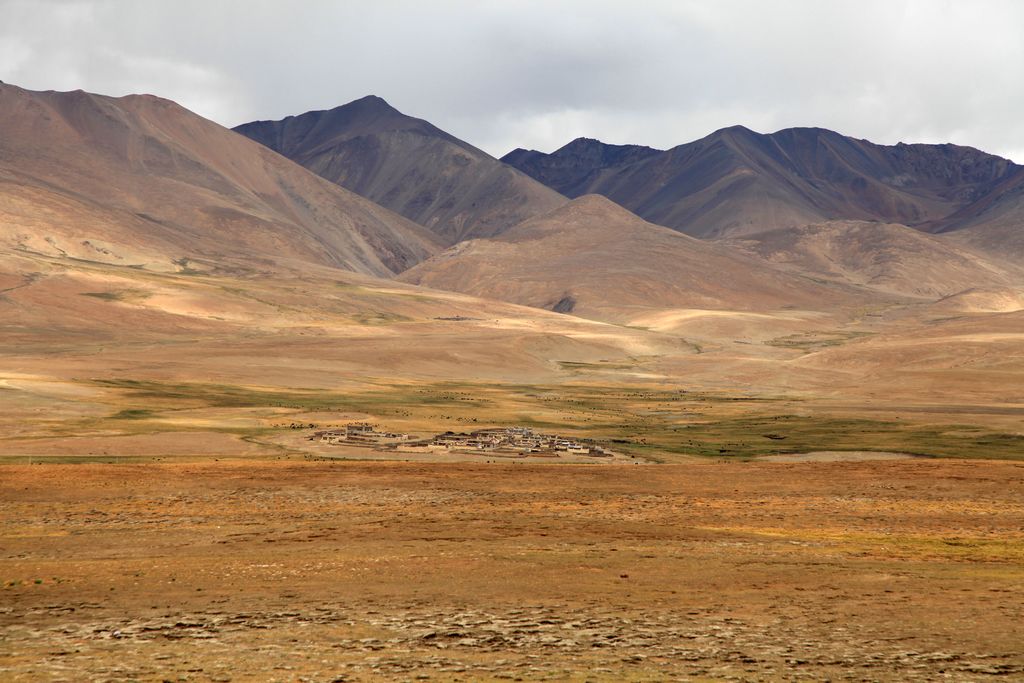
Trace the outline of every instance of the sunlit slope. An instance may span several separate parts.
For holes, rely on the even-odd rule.
[[[81,92],[35,92],[0,83],[0,243],[11,249],[169,271],[209,268],[204,262],[240,257],[256,265],[287,257],[373,275],[387,275],[406,268],[437,250],[434,239],[426,230],[367,200],[323,180],[264,147],[164,99],[146,95],[113,98]]]
[[[934,300],[972,288],[1024,286],[1024,267],[999,260],[962,246],[946,235],[932,235],[901,225],[872,222],[839,221],[765,232],[740,238],[722,240],[721,244],[763,259],[790,272],[873,289],[882,293]]]
[[[626,320],[650,310],[685,308],[757,311],[791,308],[819,310],[833,310],[864,299],[862,291],[844,285],[817,282],[797,274],[783,272],[761,261],[729,248],[696,239],[646,222],[603,197],[590,194],[539,218],[525,222],[492,240],[477,240],[460,244],[402,274],[404,281],[600,319]]]

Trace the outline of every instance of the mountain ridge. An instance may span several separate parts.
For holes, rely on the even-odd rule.
[[[501,157],[502,161],[522,170],[538,180],[550,186],[566,196],[573,195],[579,196],[578,189],[586,186],[590,178],[601,169],[624,164],[654,155],[663,151],[640,145],[610,145],[592,138],[579,137],[550,154],[552,158],[557,157],[561,163],[550,169],[545,165],[545,155],[541,152],[519,148]],[[573,173],[567,178],[558,178],[557,172],[576,159],[581,160],[589,160],[590,164]]]
[[[982,199],[1022,168],[1006,159],[965,146],[915,144],[879,145],[822,128],[789,128],[763,135],[740,125],[718,130],[696,141],[610,165],[594,164],[594,156],[567,155],[565,146],[550,154],[513,152],[502,159],[571,196],[594,192],[609,197],[647,220],[700,237],[733,236],[830,220],[873,220],[906,224],[926,231],[941,230],[943,220]]]

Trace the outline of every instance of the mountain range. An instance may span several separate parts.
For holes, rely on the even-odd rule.
[[[1016,284],[1024,202],[1024,167],[974,149],[949,145],[877,145],[820,129],[791,129],[765,136],[736,126],[666,151],[580,138],[551,154],[515,150],[500,161],[423,120],[407,116],[373,95],[333,109],[238,126],[239,135],[163,99],[151,96],[106,97],[82,92],[35,92],[0,84],[5,125],[0,144],[0,181],[5,189],[0,239],[13,249],[170,271],[223,266],[230,260],[258,263],[306,262],[384,278],[405,272],[404,279],[561,311],[622,305],[749,307],[793,304],[822,286],[867,289],[886,296],[943,297],[972,287],[997,288]],[[705,241],[674,237],[671,231],[699,236]],[[602,276],[616,287],[595,286]]]
[[[0,83],[0,349],[32,386],[59,386],[47,410],[65,410],[64,391],[93,391],[80,382],[91,377],[332,389],[349,382],[392,387],[424,381],[588,382],[603,386],[653,383],[733,391],[738,387],[839,400],[883,396],[1002,405],[1019,401],[1024,315],[1024,182],[1021,167],[993,155],[953,145],[878,145],[813,128],[763,135],[735,127],[666,151],[581,139],[552,154],[518,151],[498,160],[425,121],[404,115],[379,98],[365,98],[334,109],[228,129],[163,98],[28,90]]]
[[[764,135],[737,125],[664,151],[644,147],[612,145],[581,137],[550,154],[517,149],[502,159],[570,198],[593,193],[604,195],[647,220],[700,238],[730,237],[835,220],[877,221],[907,225],[926,232],[941,232],[977,226],[996,216],[1019,211],[1019,198],[1024,189],[1024,168],[997,156],[962,146],[917,144],[879,145],[818,128],[792,128]]]
[[[666,151],[581,138],[550,154],[516,150],[500,161],[423,120],[405,115],[374,96],[332,109],[239,126],[232,132],[159,97],[34,92],[2,84],[0,102],[7,119],[0,145],[0,177],[4,190],[0,240],[14,250],[172,272],[314,264],[525,305],[606,320],[625,321],[642,309],[709,308],[744,310],[830,308],[876,296],[934,300],[971,289],[997,291],[1018,286],[1024,168],[998,157],[954,145],[877,145],[820,129],[791,129],[765,136],[737,126]]]

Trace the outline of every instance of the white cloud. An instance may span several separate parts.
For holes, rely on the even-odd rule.
[[[144,3],[109,0],[0,0],[0,78],[34,89],[84,89],[112,94],[145,91],[166,96],[227,125],[334,106],[374,92],[409,114],[423,117],[498,156],[516,146],[551,150],[580,135],[666,148],[736,123],[766,132],[796,125],[820,126],[883,143],[920,141],[968,144],[1024,162],[1024,87],[1023,3],[1012,0],[715,0],[647,0],[641,3],[605,0],[431,0],[363,0],[289,3],[264,0],[150,0]]]

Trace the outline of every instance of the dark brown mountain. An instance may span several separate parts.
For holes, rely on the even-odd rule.
[[[115,98],[81,92],[35,92],[0,84],[0,249],[172,271],[231,261],[263,266],[284,260],[325,265],[370,275],[391,276],[437,251],[436,239],[427,230],[368,200],[324,180],[264,147],[166,100],[144,94]]]
[[[700,140],[657,153],[643,149],[624,152],[612,145],[604,152],[596,141],[577,140],[549,155],[518,150],[503,159],[569,196],[600,193],[652,222],[700,237],[734,236],[837,219],[879,221],[909,225],[924,230],[939,230],[949,217],[989,195],[1022,170],[1010,161],[969,148],[952,145],[900,144],[886,147],[818,128],[795,128],[764,135],[739,126],[718,131]]]
[[[661,150],[638,145],[612,145],[588,138],[578,138],[551,155],[531,150],[517,149],[503,157],[502,161],[519,169],[548,186],[566,196],[576,197],[587,193],[587,188],[595,183],[603,170],[628,164],[659,154]]]
[[[329,111],[315,111],[277,121],[261,121],[240,125],[235,130],[280,153],[330,181],[370,199],[432,230],[449,244],[468,238],[492,236],[523,220],[548,211],[567,201],[563,196],[491,156],[420,119],[406,116],[378,97],[369,96]]]

